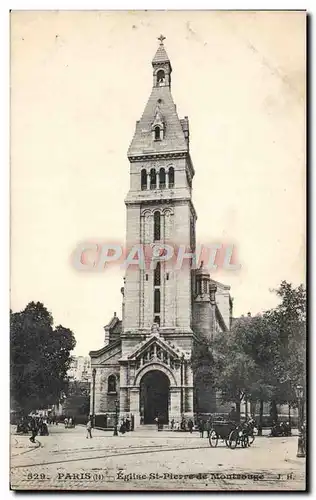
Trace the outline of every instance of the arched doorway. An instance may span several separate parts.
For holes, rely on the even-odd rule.
[[[170,383],[169,378],[164,373],[158,370],[152,370],[143,376],[140,383],[140,412],[144,419],[144,424],[150,424],[155,423],[155,418],[159,416],[161,423],[168,424],[169,390]]]

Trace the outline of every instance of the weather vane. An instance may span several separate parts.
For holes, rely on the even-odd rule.
[[[158,38],[159,41],[160,39],[160,45],[163,45],[163,41],[167,38],[165,37],[161,34]]]

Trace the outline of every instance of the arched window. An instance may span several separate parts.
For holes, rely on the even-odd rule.
[[[110,375],[108,378],[108,393],[116,393],[116,379],[115,375]]]
[[[160,132],[160,128],[161,127],[157,126],[154,128],[155,140],[156,141],[161,139]]]
[[[172,188],[174,187],[174,169],[175,168],[171,167],[169,169],[169,187]]]
[[[147,173],[146,169],[142,169],[141,172],[141,190],[146,190],[147,188]]]
[[[154,292],[154,313],[160,313],[160,291],[159,289],[155,289]]]
[[[150,189],[156,189],[156,172],[154,168],[153,167],[150,171]]]
[[[163,189],[166,187],[166,175],[165,170],[164,168],[160,168],[159,175],[159,186],[162,190]]]
[[[154,286],[160,286],[161,282],[161,266],[160,262],[158,262],[156,267],[154,271]]]
[[[165,83],[165,72],[163,70],[159,70],[157,73],[157,82],[158,86],[163,86]]]
[[[161,239],[160,222],[161,217],[160,216],[160,212],[156,211],[154,214],[154,241],[160,240]]]

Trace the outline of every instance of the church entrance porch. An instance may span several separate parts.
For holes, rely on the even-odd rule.
[[[161,371],[157,370],[153,370],[146,373],[142,378],[140,384],[140,415],[143,416],[143,420],[144,424],[151,424],[155,423],[155,419],[158,415],[162,424],[167,424],[169,419],[169,399],[170,385],[169,378]]]

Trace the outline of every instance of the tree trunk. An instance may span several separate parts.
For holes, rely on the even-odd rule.
[[[272,422],[277,422],[278,420],[278,414],[276,402],[275,400],[272,400],[271,403],[270,415],[271,415]]]
[[[263,400],[260,400],[259,417],[258,432],[258,436],[262,436],[263,420],[263,408],[264,404]]]
[[[289,401],[288,406],[288,419],[290,427],[291,427],[291,406]]]
[[[238,422],[240,422],[240,411],[241,403],[239,399],[237,402],[236,400],[236,410]]]

